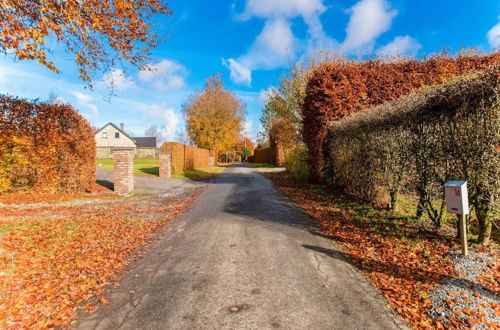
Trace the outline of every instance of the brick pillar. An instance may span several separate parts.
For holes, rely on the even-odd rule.
[[[171,177],[171,171],[172,173],[171,164],[171,153],[167,152],[160,152],[159,157],[159,177],[163,178],[167,178]]]
[[[127,194],[132,192],[134,188],[134,184],[133,163],[134,152],[133,148],[113,148],[114,172],[114,189],[115,193],[122,194]]]

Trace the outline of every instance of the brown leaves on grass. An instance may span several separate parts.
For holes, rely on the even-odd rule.
[[[121,270],[131,259],[136,249],[145,244],[152,235],[188,206],[189,206],[199,192],[183,200],[165,200],[164,208],[152,207],[151,212],[163,211],[161,220],[145,220],[149,208],[147,200],[143,200],[144,205],[136,203],[122,203],[112,200],[97,207],[91,203],[78,207],[70,206],[66,209],[62,206],[54,207],[51,214],[57,217],[13,217],[0,219],[0,322],[0,327],[44,328],[70,325],[71,320],[77,316],[77,310],[83,302],[90,301],[83,310],[94,311],[96,303],[107,304],[108,300],[102,296],[105,286],[116,281]],[[157,204],[163,200],[156,200]]]
[[[429,290],[448,277],[457,276],[450,259],[446,257],[449,252],[458,248],[449,237],[443,237],[423,230],[397,218],[385,222],[383,210],[371,215],[367,209],[355,209],[360,206],[333,193],[325,193],[324,188],[318,185],[304,183],[296,180],[289,173],[267,173],[266,175],[285,193],[305,210],[317,223],[323,234],[327,235],[337,243],[344,253],[371,281],[373,285],[380,289],[388,301],[390,306],[395,309],[402,319],[416,328],[443,327],[439,320],[433,320],[428,315],[431,304],[428,294]],[[484,284],[490,287],[499,285],[484,281]],[[463,326],[458,319],[454,319],[456,326]],[[363,213],[370,218],[366,220],[361,217]]]

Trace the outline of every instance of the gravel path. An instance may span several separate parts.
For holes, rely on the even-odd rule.
[[[447,324],[452,323],[452,318],[457,319],[470,326],[475,326],[476,329],[490,329],[493,324],[500,328],[500,317],[495,312],[494,306],[500,303],[499,297],[489,292],[477,281],[477,277],[481,275],[489,267],[489,263],[495,263],[496,261],[494,257],[484,253],[477,253],[471,250],[466,258],[458,250],[449,255],[452,259],[454,267],[462,278],[451,279],[441,284],[429,297],[432,302],[430,314],[433,318],[442,320],[443,323]]]

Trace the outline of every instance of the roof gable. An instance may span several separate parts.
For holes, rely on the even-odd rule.
[[[108,126],[111,126],[117,130],[122,134],[131,140],[135,143],[135,140],[125,132],[118,127],[114,124],[111,122],[109,122],[101,128],[95,132],[95,136],[96,135],[100,132],[105,128]]]

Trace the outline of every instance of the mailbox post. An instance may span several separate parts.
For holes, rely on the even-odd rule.
[[[462,250],[463,255],[468,256],[467,234],[466,215],[469,214],[469,205],[468,200],[467,181],[449,181],[444,184],[445,192],[445,198],[448,212],[457,214],[459,221],[459,228]]]

